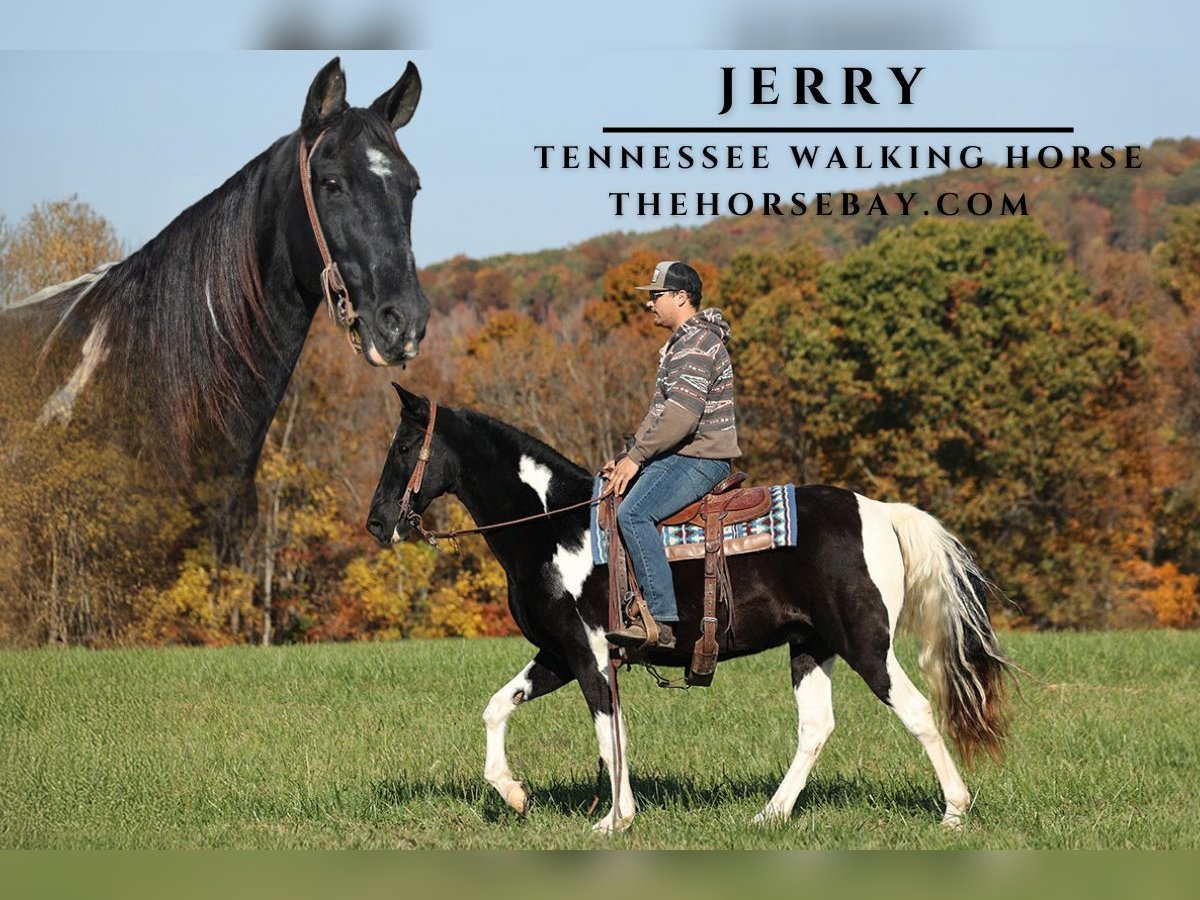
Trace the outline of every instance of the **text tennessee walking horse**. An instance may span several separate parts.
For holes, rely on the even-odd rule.
[[[798,546],[729,558],[738,627],[719,638],[722,659],[788,644],[799,719],[799,746],[788,772],[756,821],[788,817],[833,726],[830,674],[836,657],[843,657],[925,748],[945,796],[945,824],[959,825],[971,799],[939,732],[930,705],[909,680],[893,653],[893,637],[903,608],[922,636],[921,664],[957,749],[968,758],[980,747],[997,756],[1004,736],[1003,704],[1005,668],[986,612],[986,585],[967,552],[933,517],[909,505],[881,503],[833,486],[805,486],[796,488]],[[484,713],[487,735],[485,777],[516,810],[525,811],[529,796],[507,765],[504,740],[507,720],[516,707],[577,679],[593,716],[601,753],[614,785],[615,806],[595,828],[606,831],[628,826],[634,815],[619,708],[614,722],[609,683],[607,568],[593,565],[588,508],[487,532],[486,540],[508,575],[510,609],[516,622],[538,651],[532,661],[493,696]],[[479,526],[587,502],[593,477],[541,442],[505,424],[475,412],[438,407],[420,490],[411,499],[411,510],[419,514],[441,493],[457,495]],[[368,530],[384,544],[405,538],[413,529],[409,515],[401,515],[401,499],[422,451],[430,416],[429,402],[396,386],[404,408],[370,510]],[[649,663],[686,666],[699,633],[702,563],[695,560],[672,567],[682,608],[678,650],[651,652]]]
[[[268,428],[288,384],[315,313],[323,299],[372,365],[399,364],[417,355],[430,307],[420,288],[410,241],[412,203],[419,187],[417,173],[397,144],[394,131],[410,121],[422,90],[417,69],[410,62],[400,79],[368,108],[348,107],[344,74],[336,57],[316,75],[304,103],[299,130],[283,137],[127,258],[62,286],[52,287],[0,314],[2,360],[31,390],[26,416],[44,424],[88,417],[141,458],[147,453],[196,494],[203,519],[236,519],[253,508],[253,476]]]

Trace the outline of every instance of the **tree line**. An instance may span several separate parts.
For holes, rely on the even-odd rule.
[[[663,256],[688,256],[704,277],[706,303],[721,306],[731,323],[745,468],[755,481],[827,482],[930,509],[966,540],[1010,600],[996,612],[1002,624],[1029,628],[1194,627],[1200,619],[1200,237],[1200,144],[1170,141],[1146,150],[1146,179],[1119,173],[1047,173],[1030,203],[1054,199],[1053,212],[1016,222],[831,223],[827,230],[728,221],[648,235],[608,235],[566,251],[444,263],[421,274],[436,308],[422,356],[398,378],[441,402],[480,409],[526,429],[589,469],[609,458],[645,408],[661,340],[631,291]],[[478,537],[447,553],[416,543],[380,550],[361,525],[399,410],[388,381],[399,374],[370,369],[346,352],[344,338],[319,316],[268,438],[258,473],[258,518],[234,565],[220,566],[191,528],[186,504],[98,435],[59,425],[9,427],[0,497],[0,639],[7,643],[266,643],[515,633],[505,605],[505,578]],[[39,206],[23,223],[0,223],[0,282],[5,302],[48,283],[65,280],[120,252],[110,225],[75,200]],[[431,512],[442,528],[468,524],[461,506],[444,499]],[[1011,173],[952,172],[923,183],[1014,178]],[[34,418],[1,406],[15,393],[0,386],[0,420],[16,423]],[[12,452],[21,441],[37,443],[37,456]]]

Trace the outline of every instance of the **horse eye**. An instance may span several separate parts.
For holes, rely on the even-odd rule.
[[[321,182],[323,188],[331,192],[337,192],[341,190],[341,186],[335,178],[324,178]]]

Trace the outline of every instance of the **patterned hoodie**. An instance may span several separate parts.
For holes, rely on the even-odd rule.
[[[650,408],[638,429],[627,456],[640,465],[653,458],[671,453],[701,458],[732,459],[741,455],[737,440],[732,366],[726,349],[730,328],[718,309],[707,307],[680,325],[660,350],[660,362]]]

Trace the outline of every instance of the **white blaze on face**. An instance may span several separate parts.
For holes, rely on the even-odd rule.
[[[52,421],[65,422],[70,420],[74,402],[86,386],[97,368],[107,355],[108,349],[104,343],[107,327],[106,322],[100,321],[93,328],[82,347],[82,359],[66,383],[55,392],[45,405],[38,418],[39,425],[44,425]]]
[[[374,148],[367,148],[366,153],[370,171],[382,179],[393,174],[387,156],[381,151]]]
[[[518,473],[520,480],[530,487],[538,494],[544,510],[548,509],[547,500],[549,487],[552,474],[549,468],[537,462],[528,456],[524,455],[520,457]]]

